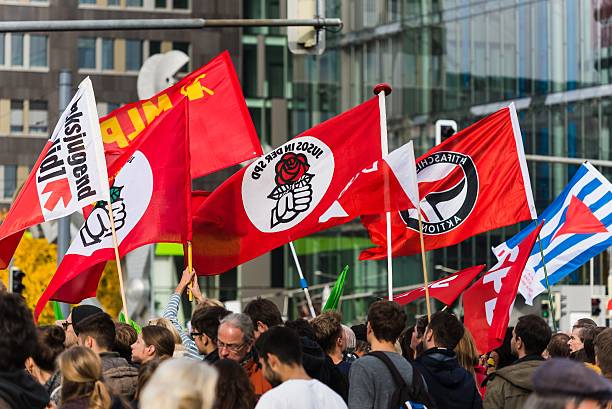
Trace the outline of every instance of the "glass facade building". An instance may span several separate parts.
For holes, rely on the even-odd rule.
[[[327,48],[322,56],[293,56],[286,49],[286,38],[281,29],[244,33],[244,71],[260,64],[259,76],[265,85],[249,80],[248,72],[243,71],[244,88],[255,122],[263,141],[273,143],[274,98],[286,101],[287,139],[314,125],[370,98],[375,84],[387,81],[394,89],[387,101],[390,150],[413,139],[417,156],[434,146],[434,125],[437,119],[454,119],[461,129],[512,101],[516,103],[537,208],[540,213],[561,191],[579,165],[560,163],[559,158],[591,159],[608,179],[612,178],[612,147],[612,7],[604,0],[327,0],[325,17],[340,17],[345,25],[340,33],[327,32]],[[386,294],[386,264],[382,262],[358,262],[359,252],[370,245],[366,230],[355,222],[295,242],[303,270],[316,293],[347,264],[351,266],[342,310],[347,320],[362,319],[369,301]],[[435,279],[442,268],[459,269],[481,263],[494,264],[494,258],[490,248],[519,231],[522,226],[516,225],[477,236],[457,245],[428,253],[429,276]],[[415,257],[394,258],[394,285],[396,289],[422,282],[420,259]],[[283,286],[297,289],[299,282],[291,254],[286,251],[273,256],[283,258]],[[251,17],[279,17],[285,11],[274,1],[252,1]],[[610,266],[608,252],[594,259],[595,284],[605,284]],[[563,283],[588,284],[588,265],[570,275]],[[300,304],[301,293],[296,291],[292,301]],[[257,52],[265,52],[265,58],[257,57]]]

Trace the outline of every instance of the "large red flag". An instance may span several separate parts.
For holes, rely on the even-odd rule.
[[[485,268],[485,265],[476,265],[462,270],[429,284],[429,295],[434,298],[440,301],[447,306],[452,304],[459,296]],[[405,305],[425,296],[425,287],[420,287],[410,291],[394,296],[393,300],[401,305]]]
[[[431,250],[456,244],[476,234],[537,217],[522,143],[522,139],[514,105],[510,105],[483,119],[456,134],[417,159],[417,177],[419,184],[420,207],[423,223],[425,250]],[[420,253],[417,209],[391,214],[393,255],[400,256]],[[371,239],[377,247],[363,251],[359,259],[382,259],[386,257],[386,230],[385,215],[362,216],[362,221],[369,231]]]
[[[522,274],[543,223],[536,227],[519,245],[501,255],[498,263],[464,293],[463,301],[464,305],[464,323],[473,335],[479,353],[485,353],[493,350],[502,345],[513,305],[516,297]]]
[[[225,51],[204,66],[186,76],[179,82],[149,99],[122,106],[100,120],[100,125],[109,173],[111,177],[120,169],[136,148],[146,140],[154,129],[150,126],[170,113],[184,101],[188,102],[188,128],[191,157],[198,158],[191,163],[191,177],[202,176],[261,155],[261,147],[251,120],[229,53]],[[168,141],[173,140],[172,135],[168,135]]]
[[[138,247],[155,242],[172,242],[181,243],[190,239],[190,185],[188,141],[184,136],[186,119],[184,106],[156,122],[150,138],[135,151],[115,178],[111,187],[111,201],[121,256]],[[95,296],[98,282],[106,261],[115,258],[106,202],[98,202],[87,218],[34,310],[37,318],[49,299],[77,304],[84,298]]]
[[[331,208],[351,179],[363,169],[381,158],[380,118],[378,96],[305,132],[257,160],[234,175],[212,193],[199,209],[194,209],[193,228],[193,256],[194,266],[199,274],[209,275],[222,273],[288,242],[315,232],[350,220],[356,216],[334,217],[326,220],[320,217]]]

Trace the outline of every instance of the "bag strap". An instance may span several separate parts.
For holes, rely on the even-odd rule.
[[[405,380],[391,360],[384,352],[380,351],[373,351],[367,354],[375,357],[382,361],[389,370],[392,376],[397,387],[403,387],[408,385]]]

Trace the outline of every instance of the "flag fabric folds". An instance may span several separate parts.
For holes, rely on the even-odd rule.
[[[515,247],[501,255],[499,262],[479,279],[463,295],[464,315],[464,324],[473,336],[479,353],[485,353],[491,351],[502,345],[520,282],[523,270],[536,241],[538,234],[542,228],[541,222]]]
[[[344,290],[344,285],[349,268],[348,264],[342,271],[339,275],[324,306],[321,311],[334,310],[338,309],[339,303]]]
[[[419,158],[416,167],[425,246],[425,250],[431,250],[456,244],[476,234],[537,217],[522,143],[522,139],[514,105],[511,104],[454,135]],[[406,211],[393,213],[391,217],[392,255],[397,256],[417,254],[420,250],[417,210],[413,208]],[[360,259],[382,259],[386,257],[386,229],[385,214],[363,216],[362,221],[368,230],[372,241],[377,247],[361,252]]]
[[[450,306],[484,269],[486,265],[476,265],[462,270],[436,281],[432,282],[428,285],[429,289],[429,295],[446,305]],[[393,296],[394,301],[401,305],[405,305],[425,296],[425,287],[420,287],[404,293]]]
[[[612,246],[612,184],[588,162],[580,166],[569,183],[555,200],[544,211],[537,220],[545,222],[541,234],[541,241],[550,285],[554,285],[598,254]],[[538,244],[532,251],[525,268],[519,289],[527,304],[532,305],[534,298],[546,290],[544,268]],[[534,230],[534,226],[530,225],[513,237],[498,246],[493,250],[497,257],[513,248]]]
[[[293,240],[338,224],[346,222],[352,217],[337,217],[323,222],[321,217],[339,197],[342,191],[355,175],[381,158],[380,116],[378,98],[374,97],[366,102],[303,133],[258,159],[232,176],[212,193],[199,208],[193,210],[193,262],[198,274],[209,275],[219,274]]]
[[[67,216],[98,200],[103,200],[108,197],[108,177],[98,122],[99,122],[93,89],[89,76],[81,82],[76,93],[63,113],[24,185],[19,192],[0,228],[0,268],[5,268],[11,258],[24,230],[33,225]]]
[[[188,141],[183,135],[186,124],[185,109],[176,109],[155,124],[151,138],[136,151],[117,175],[110,189],[111,205],[114,217],[120,256],[143,245],[155,242],[167,242],[182,243],[190,239],[190,224],[191,180],[189,172]],[[48,300],[77,303],[86,298],[95,296],[98,282],[106,261],[115,258],[107,205],[104,200],[94,206],[35,308],[35,317],[38,317]]]
[[[149,99],[122,106],[100,120],[100,127],[104,144],[109,173],[112,178],[116,173],[155,129],[151,125],[165,117],[177,108],[181,109],[181,102],[185,101],[188,105],[188,125],[186,129],[189,135],[191,157],[198,159],[191,163],[191,177],[202,176],[261,155],[261,147],[245,102],[229,53],[225,51],[201,68],[187,75],[179,82]],[[167,146],[174,136],[168,134]]]

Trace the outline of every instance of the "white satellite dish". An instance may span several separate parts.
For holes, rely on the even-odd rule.
[[[172,85],[176,82],[174,76],[183,66],[189,62],[189,58],[183,51],[173,50],[162,54],[156,54],[148,58],[143,64],[139,72],[137,82],[137,88],[138,96],[141,100],[150,98],[164,89]]]

